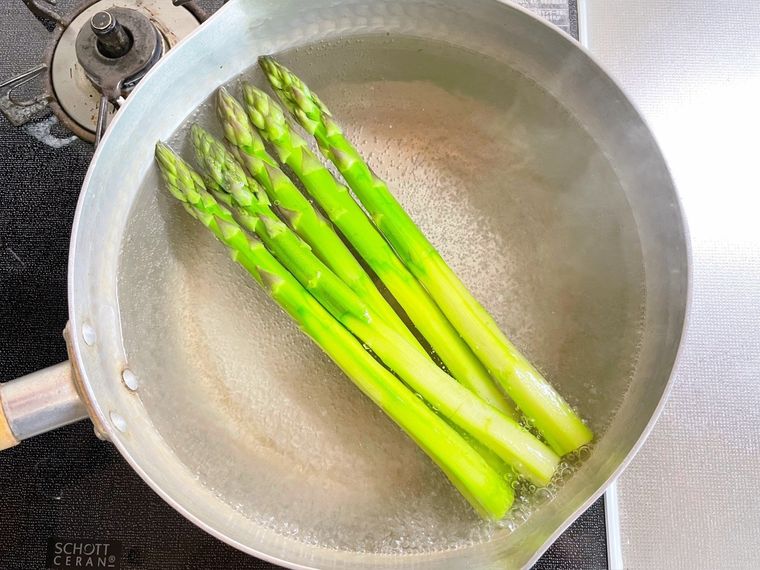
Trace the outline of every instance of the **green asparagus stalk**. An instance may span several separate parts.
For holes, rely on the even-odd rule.
[[[261,58],[260,63],[276,93],[299,123],[314,136],[321,151],[336,166],[366,209],[377,226],[407,266],[425,287],[457,330],[517,405],[557,453],[563,455],[593,440],[593,434],[559,394],[505,336],[491,316],[472,295],[393,196],[385,183],[369,167],[355,148],[346,138],[324,103],[299,79],[286,68],[269,58]]]
[[[516,475],[515,470],[490,449],[449,420],[445,416],[441,416],[436,409],[431,407],[444,421],[459,433],[475,451],[482,456],[491,467],[507,481],[511,484]],[[212,181],[207,181],[206,183],[213,196],[221,203],[230,208],[238,209],[237,221],[246,229],[252,232],[260,231],[259,218],[251,215],[240,209],[230,195]],[[429,358],[428,354],[421,348],[420,353]],[[265,240],[271,244],[271,242],[265,234]]]
[[[242,190],[242,185],[236,185],[238,200],[234,200],[231,194],[227,194],[221,186],[212,180],[208,180],[207,185],[216,199],[229,207],[240,210],[237,219],[245,228],[254,233],[261,231],[257,211],[270,218],[275,217],[265,208],[253,207],[249,204],[262,203]],[[484,445],[462,430],[444,417],[444,420],[462,435],[469,444],[485,459],[487,463],[510,483],[514,478],[514,470],[497,455]],[[218,161],[230,161],[231,157],[225,154],[220,145],[214,140],[212,136],[204,131],[196,129],[195,137],[199,140],[195,144],[205,147],[205,156],[215,155]],[[419,349],[420,353],[429,358],[429,356],[404,325],[402,331],[397,331]],[[222,183],[229,179],[229,174],[226,179],[217,177],[218,181]],[[237,170],[234,163],[229,170],[233,172]],[[248,187],[257,187],[249,179]],[[239,202],[250,205],[241,209]],[[273,195],[269,194],[270,198],[277,200]],[[242,174],[238,173],[238,177],[242,177]],[[235,155],[234,150],[230,153]],[[383,318],[382,314],[377,317]],[[383,319],[389,324],[387,319]]]
[[[539,485],[548,484],[558,461],[557,456],[515,422],[487,404],[440,369],[419,348],[394,331],[359,297],[317,257],[303,241],[271,212],[264,196],[257,200],[255,195],[264,195],[255,181],[246,179],[240,167],[219,141],[196,124],[191,131],[197,159],[213,182],[227,192],[239,207],[238,218],[243,226],[255,232],[279,260],[332,315],[378,354],[382,360],[447,419],[492,450],[519,473]]]
[[[231,152],[251,176],[262,185],[271,201],[278,206],[277,210],[297,233],[311,246],[315,254],[382,318],[395,330],[412,342],[418,343],[405,324],[377,288],[370,277],[329,223],[325,220],[279,167],[278,163],[267,151],[263,141],[251,124],[243,107],[223,86],[217,93],[217,114],[223,127],[226,140],[231,144]]]
[[[235,221],[231,213],[217,202],[207,191],[201,178],[165,144],[156,145],[156,159],[169,191],[180,201],[188,212],[210,230],[230,251],[233,259],[242,265],[313,341],[334,361],[362,392],[374,402],[426,452],[474,508],[484,516],[494,519],[503,518],[513,502],[513,492],[507,480],[491,468],[469,444],[368,353],[357,340],[320,305],[267,250],[260,241],[247,235]]]
[[[274,255],[313,296],[340,322],[373,350],[383,362],[445,417],[493,451],[520,474],[538,485],[547,485],[560,459],[551,450],[516,422],[485,402],[446,373],[424,356],[371,312],[345,284],[308,250],[307,246],[281,221],[262,215],[260,219],[263,237],[267,246]]]
[[[254,179],[247,177],[242,167],[235,159],[232,153],[226,149],[222,143],[198,125],[191,127],[191,136],[197,160],[216,190],[228,193],[233,203],[241,211],[241,219],[245,228],[266,240],[267,236],[261,232],[260,216],[275,220],[279,219],[272,210],[267,195],[261,185]],[[400,319],[396,316],[397,323],[388,324],[393,328],[422,353],[427,354],[424,349]],[[374,309],[362,295],[364,288],[357,293],[366,310]],[[305,242],[304,247],[311,248]],[[333,233],[336,239],[340,239]]]
[[[462,339],[425,290],[407,269],[349,193],[311,151],[304,140],[291,130],[279,106],[267,95],[250,84],[244,84],[243,91],[248,116],[263,138],[272,144],[282,162],[288,165],[303,183],[306,189],[395,297],[417,328],[428,341],[455,378],[490,404],[514,418],[518,417],[514,408],[490,377],[485,368]]]
[[[487,447],[462,430],[445,417],[441,416],[444,420],[462,436],[486,461],[492,468],[511,484],[516,474],[512,468],[497,455]],[[237,221],[246,229],[254,233],[261,230],[259,223],[259,218],[241,209],[234,199],[212,180],[207,180],[206,185],[213,196],[221,203],[230,208],[238,210]],[[421,348],[419,352],[429,358],[428,354]],[[264,235],[268,242],[268,236]],[[437,413],[436,409],[432,410]]]
[[[238,219],[246,229],[261,236],[268,241],[268,237],[264,232],[262,236],[259,215],[274,219],[274,215],[269,209],[265,198],[255,181],[248,179],[244,181],[244,174],[231,156],[215,138],[196,124],[192,129],[193,144],[199,161],[210,174],[207,185],[217,200],[232,208],[237,208],[239,212]],[[489,449],[460,430],[460,434],[464,435],[469,444],[500,474],[510,481],[514,471]],[[401,334],[424,355],[430,357],[404,326],[405,334]],[[235,195],[225,193],[224,186],[232,189]],[[368,311],[368,307],[363,307],[362,311]]]

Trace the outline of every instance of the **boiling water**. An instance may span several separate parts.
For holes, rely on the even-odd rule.
[[[644,301],[642,261],[635,225],[617,178],[593,140],[562,106],[527,78],[505,66],[472,53],[410,39],[368,37],[284,53],[278,58],[301,74],[321,96],[355,142],[445,258],[506,331],[601,436],[624,394],[635,363]],[[429,460],[292,324],[202,226],[190,218],[160,186],[154,172],[145,182],[131,215],[120,271],[120,306],[125,345],[131,367],[141,379],[140,396],[153,422],[178,458],[208,487],[255,523],[300,541],[331,548],[381,553],[426,552],[463,547],[510,531],[556,495],[588,450],[566,460],[551,487],[538,491],[524,487],[509,519],[496,524],[481,521]],[[220,132],[207,104],[189,118]],[[190,159],[184,126],[171,142]],[[264,86],[261,73],[254,69],[246,77]]]

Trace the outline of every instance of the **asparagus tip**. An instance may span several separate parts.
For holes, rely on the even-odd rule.
[[[248,116],[252,123],[266,134],[270,130],[274,129],[273,133],[288,127],[283,110],[267,93],[251,84],[247,83],[243,85],[244,98],[248,108]]]
[[[221,99],[226,99],[232,97],[231,95],[225,86],[220,86],[217,91],[217,97]]]
[[[193,142],[195,146],[210,134],[197,123],[193,123],[191,127],[191,137]]]
[[[271,55],[263,55],[258,58],[258,62],[263,71],[268,74],[276,71],[279,64],[275,61]]]
[[[165,168],[172,160],[174,153],[168,145],[162,141],[158,141],[155,146],[155,153],[154,151],[155,158],[158,163],[160,168]]]
[[[305,128],[309,129],[306,123],[314,122],[321,115],[332,117],[331,112],[319,98],[300,78],[287,68],[266,55],[258,61],[271,85],[285,106],[292,112]]]
[[[234,96],[223,86],[218,88],[216,100],[218,112],[222,115],[232,115],[237,117],[241,116],[242,108],[240,104]]]
[[[218,88],[216,95],[216,108],[220,119],[224,122],[224,116],[229,113],[232,97],[230,93],[223,86]]]
[[[173,196],[182,202],[196,203],[201,198],[206,189],[201,178],[174,150],[165,143],[158,141],[155,146],[155,158],[163,178],[168,189]]]

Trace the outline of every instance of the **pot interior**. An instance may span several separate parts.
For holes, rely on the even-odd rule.
[[[446,12],[449,2],[413,2],[408,21],[387,12],[373,26],[360,25],[364,12],[286,1],[271,18],[273,34],[284,25],[285,10],[303,10],[303,21],[348,21],[342,29],[303,26],[288,41],[237,39],[250,55],[250,69],[220,70],[210,64],[241,53],[219,35],[237,17],[254,33],[260,20],[251,3],[233,2],[144,82],[118,118],[90,175],[90,186],[116,178],[112,196],[129,195],[129,207],[116,214],[108,203],[85,195],[80,210],[100,213],[99,222],[120,233],[114,308],[121,331],[113,344],[140,383],[128,402],[107,358],[100,354],[101,374],[91,379],[101,415],[119,406],[129,428],[113,434],[115,442],[145,478],[184,513],[235,546],[282,563],[329,568],[392,567],[407,563],[438,568],[475,568],[525,564],[600,491],[644,434],[666,388],[685,312],[686,259],[683,229],[669,178],[651,136],[615,85],[568,40],[515,8],[483,0],[465,14]],[[591,451],[565,460],[561,475],[548,489],[528,494],[504,522],[482,522],[432,463],[300,332],[201,225],[189,217],[163,187],[150,161],[154,140],[164,137],[193,162],[186,129],[195,120],[220,135],[208,98],[202,105],[187,76],[196,64],[202,97],[223,82],[238,96],[240,76],[265,87],[254,57],[269,50],[308,82],[456,272],[517,345],[589,422],[598,437]],[[83,296],[72,299],[75,325],[101,307]],[[140,175],[129,180],[118,154],[132,144]],[[182,101],[195,96],[197,109],[170,107],[173,89]],[[91,274],[109,273],[93,260]],[[81,229],[76,240],[85,244],[88,230]],[[98,359],[82,348],[82,361]]]
[[[602,436],[628,387],[643,329],[644,287],[642,254],[633,216],[610,163],[580,123],[539,85],[497,61],[447,46],[403,37],[366,36],[277,54],[320,94],[375,169],[385,179],[426,234],[513,339]],[[323,547],[385,553],[412,553],[466,546],[507,530],[481,521],[433,464],[301,333],[227,253],[151,176],[146,180],[133,210],[121,263],[120,303],[125,344],[132,370],[144,379],[139,394],[154,424],[182,462],[254,523]],[[213,111],[207,105],[191,117],[220,134]],[[188,159],[193,156],[183,127],[172,142]],[[261,72],[251,69],[244,77],[265,86]],[[237,94],[237,80],[228,85]]]

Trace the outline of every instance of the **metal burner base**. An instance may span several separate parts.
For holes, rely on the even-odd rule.
[[[0,86],[0,109],[14,125],[19,126],[51,110],[58,118],[61,124],[77,136],[89,142],[95,142],[100,104],[102,94],[92,83],[77,59],[76,50],[76,39],[79,32],[96,12],[116,8],[132,9],[146,16],[160,33],[164,53],[192,31],[207,17],[204,11],[191,3],[181,7],[175,7],[167,0],[87,0],[76,9],[71,16],[59,16],[50,7],[40,12],[36,1],[25,0],[31,11],[41,19],[54,23],[51,40],[44,54],[43,64],[11,80]],[[43,81],[43,93],[27,101],[16,101],[12,95],[13,90],[30,81],[40,75]],[[109,105],[107,122],[117,110]]]

